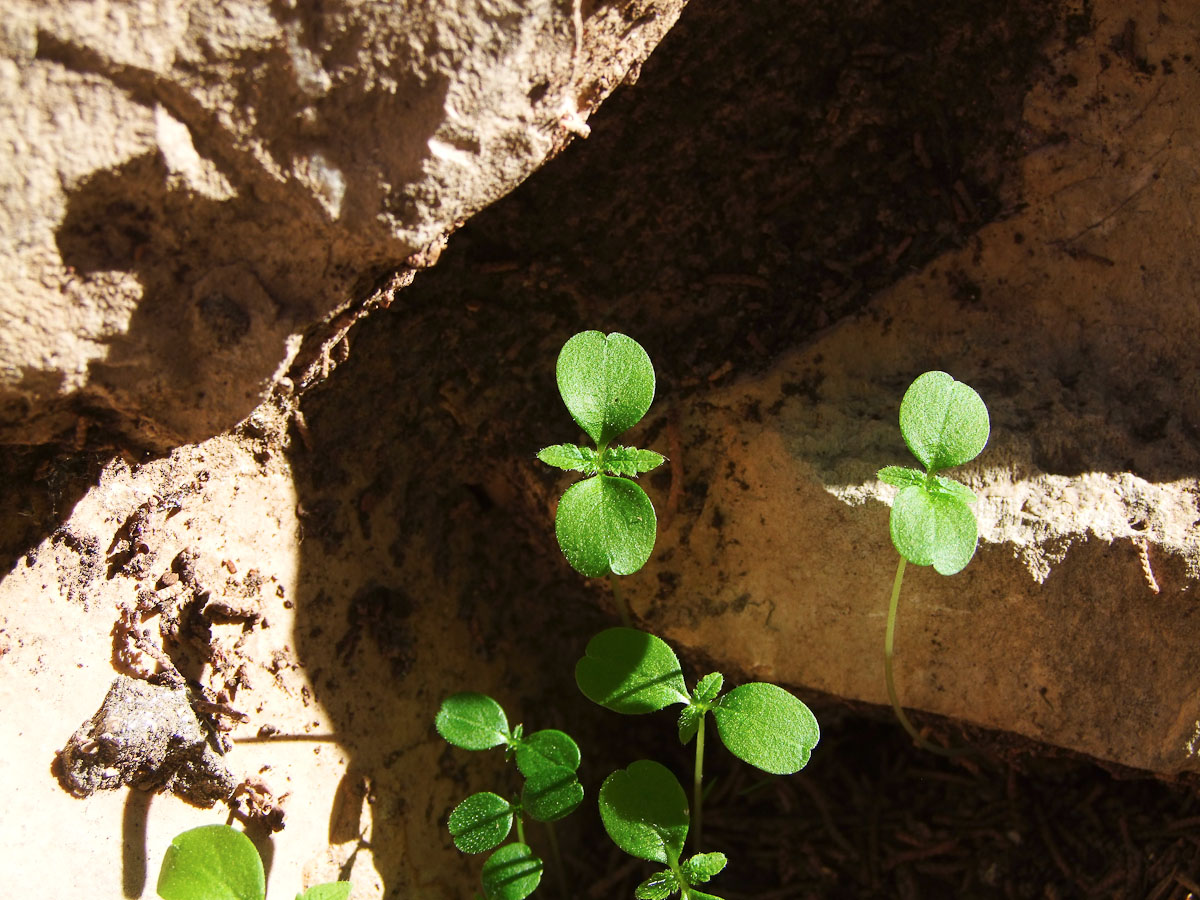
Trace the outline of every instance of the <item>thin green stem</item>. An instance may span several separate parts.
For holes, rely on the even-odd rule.
[[[608,577],[617,610],[623,626],[627,628],[633,628],[629,610],[624,598],[622,590],[619,584],[618,578],[615,574],[610,572]]]
[[[568,889],[564,866],[560,851],[556,830],[552,822],[545,823],[551,849],[551,853],[557,875],[561,897],[565,900],[569,900],[570,895]]]
[[[943,756],[954,757],[961,755],[964,751],[945,748],[935,745],[920,734],[908,718],[899,702],[895,686],[893,672],[894,638],[899,599],[906,563],[905,557],[901,555],[893,585],[888,612],[885,640],[885,676],[888,694],[896,716],[899,721],[917,744],[924,749]]]
[[[518,842],[527,846],[528,846],[525,837],[523,821],[523,817],[519,812],[516,817],[516,823]]]
[[[696,737],[696,753],[694,769],[693,790],[693,815],[692,820],[694,824],[693,839],[693,847],[699,852],[702,842],[702,808],[703,796],[702,791],[703,769],[704,739],[706,720],[706,713],[702,713],[700,719]]]

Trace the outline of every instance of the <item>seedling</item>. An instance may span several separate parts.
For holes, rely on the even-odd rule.
[[[551,824],[576,809],[585,795],[576,775],[581,759],[577,744],[561,730],[541,730],[525,736],[522,724],[510,729],[503,709],[494,699],[479,693],[458,693],[444,700],[434,721],[440,736],[456,747],[478,751],[504,746],[507,758],[513,758],[525,782],[519,795],[508,799],[491,792],[480,792],[467,797],[449,814],[448,827],[457,849],[470,855],[496,849],[482,867],[482,883],[486,900],[523,900],[538,888],[544,866],[525,841],[523,815],[548,825],[552,847],[556,847]],[[517,841],[501,846],[516,823]]]
[[[642,419],[654,398],[655,373],[648,355],[638,342],[622,334],[588,331],[574,335],[561,349],[556,368],[558,388],[571,416],[595,443],[595,448],[570,444],[553,445],[539,451],[538,458],[549,465],[588,476],[567,489],[558,505],[555,528],[559,545],[570,565],[586,577],[633,574],[645,564],[654,548],[657,522],[653,505],[643,489],[631,479],[660,465],[665,458],[652,451],[616,445],[612,442]]]
[[[919,745],[934,752],[947,753],[921,736],[904,713],[897,696],[893,673],[894,633],[900,592],[906,563],[932,567],[942,575],[954,575],[963,569],[973,557],[978,539],[977,521],[969,505],[977,498],[964,484],[938,473],[974,459],[984,448],[990,435],[990,419],[984,402],[974,390],[943,372],[935,371],[920,375],[904,394],[898,420],[904,440],[915,457],[924,465],[926,471],[896,466],[883,467],[877,475],[882,481],[900,488],[890,512],[890,537],[900,556],[889,605],[885,641],[885,676],[889,698],[900,722]]]
[[[665,900],[678,891],[684,900],[721,900],[699,890],[694,885],[706,882],[725,868],[727,861],[723,853],[701,853],[684,860],[682,854],[690,826],[686,794],[674,775],[658,762],[639,760],[607,777],[600,790],[599,805],[603,824],[610,837],[623,850],[633,856],[669,867],[644,880],[635,890],[635,897],[641,900]]]
[[[256,847],[244,833],[226,825],[208,825],[185,831],[174,838],[164,857],[156,888],[158,895],[165,900],[265,900],[265,872]],[[297,896],[297,900],[348,900],[351,889],[350,882],[339,881],[314,886]]]
[[[697,739],[693,782],[695,834],[698,843],[702,832],[702,793],[705,717],[711,711],[721,740],[736,757],[770,774],[793,774],[805,766],[820,736],[819,726],[811,710],[797,698],[776,685],[760,682],[744,684],[722,695],[723,675],[714,672],[700,679],[691,693],[687,690],[679,660],[668,644],[652,634],[629,628],[611,628],[590,639],[583,658],[577,662],[575,676],[580,689],[590,700],[615,712],[634,715],[657,711],[677,703],[685,705],[678,719],[678,735],[682,745]]]

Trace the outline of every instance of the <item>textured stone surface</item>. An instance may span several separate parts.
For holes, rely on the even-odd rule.
[[[7,148],[0,178],[0,443],[86,442],[88,425],[127,444],[159,448],[210,436],[243,419],[287,370],[305,333],[330,314],[366,296],[379,273],[432,245],[420,263],[432,260],[443,236],[476,211],[503,196],[564,145],[631,67],[638,66],[674,21],[683,3],[657,4],[652,15],[624,5],[583,11],[569,0],[492,3],[332,2],[318,7],[261,2],[141,4],[19,1],[7,7],[0,35],[0,131]]]

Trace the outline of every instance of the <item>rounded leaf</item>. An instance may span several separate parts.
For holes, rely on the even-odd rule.
[[[974,555],[978,538],[977,525],[973,512],[960,497],[954,494],[928,491],[920,487],[909,487],[900,491],[893,503],[889,523],[893,543],[899,553],[915,565],[932,565],[940,574],[951,575],[961,571]]]
[[[559,355],[556,372],[560,393],[571,415],[583,430],[601,447],[636,424],[646,413],[654,397],[655,374],[648,354],[634,339],[615,332],[606,336],[597,330],[578,333],[567,341]]]
[[[584,791],[573,770],[561,767],[556,769],[543,769],[527,779],[522,790],[521,801],[522,807],[534,819],[541,822],[551,822],[559,820],[574,811],[583,800]]]
[[[487,900],[523,900],[536,890],[540,882],[543,868],[542,861],[533,855],[531,849],[523,843],[512,843],[504,846],[491,855],[482,868],[482,884]]]
[[[578,769],[581,757],[578,745],[570,736],[560,730],[546,729],[531,734],[518,743],[516,749],[516,763],[519,770],[526,778],[531,777],[540,772],[560,768],[565,768],[572,772]]]
[[[628,479],[604,475],[597,475],[572,485],[561,498],[556,515],[555,529],[560,548],[572,567],[586,577],[599,577],[610,574],[627,575],[638,571],[649,558],[655,543],[657,521],[653,505],[642,488]]]
[[[297,900],[348,900],[352,889],[352,884],[348,881],[337,881],[314,886],[298,896]]]
[[[451,744],[469,750],[484,750],[507,743],[509,738],[509,728],[506,716],[502,708],[495,700],[481,693],[465,692],[453,695],[444,700],[436,716],[435,725],[439,734]]]
[[[901,404],[899,416],[901,432],[912,453],[932,472],[967,462],[979,454],[987,443],[990,430],[990,420],[986,405],[974,390],[943,372],[933,371],[919,376],[907,390]]]
[[[489,792],[480,792],[466,798],[451,813],[447,824],[456,847],[462,852],[472,854],[483,852],[498,846],[507,836],[513,823],[513,812],[511,803],[499,795]]]
[[[176,836],[166,851],[156,887],[157,893],[165,900],[263,900],[265,893],[264,869],[257,849],[244,833],[226,825],[210,825],[191,829]]]
[[[625,769],[614,772],[606,778],[600,790],[599,805],[604,826],[611,838],[622,850],[641,859],[666,864],[678,859],[688,832],[689,824],[687,797],[675,776],[661,764],[648,760],[638,760]]]
[[[575,672],[576,681],[582,693],[595,703],[617,712],[627,714],[642,714],[656,711],[672,704],[690,702],[679,661],[669,645],[654,635],[631,628],[610,628],[594,636],[585,648],[585,656],[578,661]]]
[[[782,688],[768,683],[750,683],[731,690],[711,709],[722,741],[734,755],[762,770],[774,774],[792,774],[805,767],[821,735],[815,716],[804,703]]]

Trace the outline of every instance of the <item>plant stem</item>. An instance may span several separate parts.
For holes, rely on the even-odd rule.
[[[899,598],[907,559],[901,554],[893,585],[888,612],[885,640],[885,676],[888,694],[896,716],[899,721],[917,744],[924,749],[943,756],[954,757],[961,755],[964,751],[945,748],[933,744],[918,732],[906,715],[899,702],[895,686],[893,672],[894,636]]]
[[[696,737],[696,753],[694,769],[693,798],[693,820],[694,824],[693,839],[693,847],[699,852],[702,841],[702,803],[703,799],[702,790],[704,742],[704,736],[706,721],[706,713],[702,713]]]
[[[616,607],[623,626],[627,628],[632,628],[630,613],[619,584],[618,578],[615,574],[610,572],[608,578],[613,595]]]
[[[557,873],[561,897],[565,900],[569,900],[569,892],[555,827],[552,822],[545,823],[551,849],[551,853]]]
[[[523,818],[519,813],[516,817],[516,822],[518,842],[527,846],[528,846],[525,837],[523,822]]]

